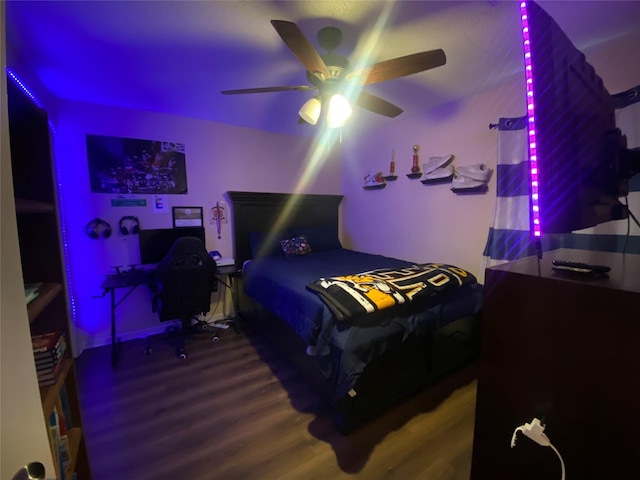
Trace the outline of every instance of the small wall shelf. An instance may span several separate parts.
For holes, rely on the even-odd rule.
[[[29,321],[32,324],[35,320],[54,299],[64,290],[60,283],[43,283],[38,289],[38,296],[29,303],[27,308]]]
[[[53,204],[45,202],[20,198],[16,198],[15,200],[16,214],[21,215],[43,213],[54,212],[55,208]]]

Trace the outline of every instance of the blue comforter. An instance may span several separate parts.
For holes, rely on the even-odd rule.
[[[402,348],[404,342],[414,337],[427,339],[432,331],[462,317],[478,313],[482,304],[482,286],[476,283],[464,285],[459,288],[435,296],[386,309],[354,319],[338,321],[320,298],[306,289],[307,285],[322,277],[348,275],[353,273],[382,268],[395,268],[412,267],[413,263],[393,258],[342,249],[332,249],[295,257],[273,256],[247,262],[243,269],[243,287],[246,294],[291,326],[308,345],[316,348],[316,362],[325,376],[334,382],[335,399],[340,399],[353,388],[366,365],[389,349]]]

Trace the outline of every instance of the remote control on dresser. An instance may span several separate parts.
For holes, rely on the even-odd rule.
[[[563,260],[552,260],[553,270],[568,271],[576,273],[589,274],[605,274],[609,272],[610,268],[609,266],[601,265],[590,264],[581,262],[567,261]]]

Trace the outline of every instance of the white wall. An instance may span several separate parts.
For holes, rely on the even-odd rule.
[[[66,101],[59,101],[57,107],[55,140],[54,145],[63,222],[65,228],[69,263],[69,285],[76,330],[75,349],[76,355],[86,348],[108,343],[110,339],[109,297],[94,298],[102,293],[100,286],[105,274],[114,272],[113,266],[139,264],[138,236],[122,236],[117,231],[119,219],[126,215],[138,216],[142,228],[170,228],[172,224],[171,206],[202,206],[206,208],[217,201],[226,201],[225,191],[289,192],[302,189],[310,193],[340,194],[340,163],[338,155],[321,156],[320,167],[311,172],[306,171],[317,150],[311,139],[287,136],[181,117]],[[186,154],[188,194],[168,196],[169,213],[154,213],[152,195],[136,195],[132,197],[147,200],[147,207],[111,207],[111,201],[116,195],[90,192],[85,134],[93,134],[185,143]],[[163,329],[156,314],[152,313],[149,293],[145,287],[140,287],[117,308],[117,333],[123,340],[145,335]],[[216,227],[205,218],[207,250],[218,250],[225,256],[233,256],[231,224],[222,225],[221,239],[217,238]],[[110,223],[114,232],[109,239],[92,240],[85,235],[84,227],[93,217],[100,217]],[[218,317],[232,309],[230,299],[221,288],[221,304],[210,313]],[[118,297],[127,291],[119,290]]]

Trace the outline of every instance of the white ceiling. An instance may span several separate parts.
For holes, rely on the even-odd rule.
[[[196,1],[8,1],[6,7],[8,59],[28,66],[54,95],[60,98],[160,112],[292,134],[312,133],[314,127],[297,124],[297,110],[313,93],[296,91],[226,96],[220,90],[273,86],[307,84],[304,69],[270,24],[271,18],[296,22],[312,43],[317,46],[316,33],[323,26],[338,26],[343,32],[343,43],[335,52],[348,56],[353,65],[359,60],[366,64],[441,47],[448,57],[443,67],[366,87],[366,91],[392,102],[406,111],[403,115],[413,115],[498,84],[522,73],[518,2],[510,1]],[[627,35],[640,36],[640,1],[542,1],[537,2],[553,17],[577,46],[584,50]],[[360,125],[376,126],[395,121],[366,111],[356,110]]]

